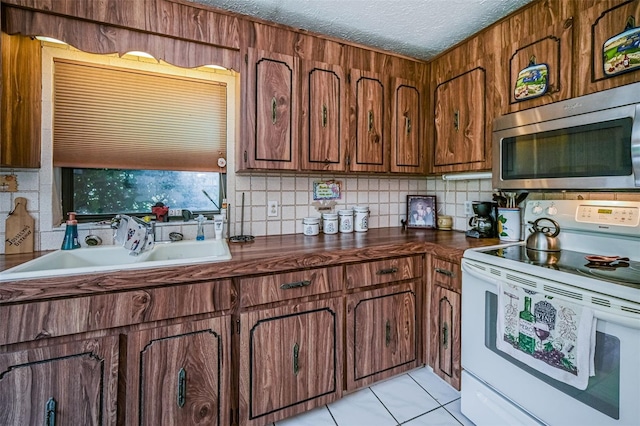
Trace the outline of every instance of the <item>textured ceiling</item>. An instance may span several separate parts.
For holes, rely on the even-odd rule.
[[[188,0],[194,2],[294,27],[351,41],[356,43],[399,53],[420,59],[428,60],[533,0]]]

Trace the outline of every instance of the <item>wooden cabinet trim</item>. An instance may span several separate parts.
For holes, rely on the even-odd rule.
[[[189,284],[151,289],[139,290],[74,298],[69,298],[31,303],[23,303],[0,306],[0,323],[19,323],[15,327],[0,329],[0,345],[15,343],[104,329],[206,313],[218,312],[230,309],[232,305],[231,300],[232,289],[230,280],[195,284]]]

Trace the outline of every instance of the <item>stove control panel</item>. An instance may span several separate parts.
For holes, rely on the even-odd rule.
[[[576,214],[576,221],[581,222],[608,225],[628,226],[633,227],[638,226],[640,219],[640,210],[636,207],[597,205],[582,204],[578,206]]]

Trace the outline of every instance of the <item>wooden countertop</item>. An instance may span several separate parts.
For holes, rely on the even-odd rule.
[[[256,274],[260,274],[362,261],[380,258],[421,253],[435,254],[446,259],[458,261],[465,249],[499,244],[499,239],[481,239],[467,238],[463,232],[426,229],[410,229],[403,231],[400,227],[371,229],[367,232],[359,233],[310,236],[298,234],[258,237],[251,243],[229,243],[232,260],[220,262],[157,268],[114,271],[101,273],[63,276],[4,282],[0,283],[0,304],[42,300],[73,296],[80,296],[104,292],[120,291],[219,279]],[[28,254],[10,255],[0,255],[0,270],[4,270],[38,257],[48,252],[37,252]]]

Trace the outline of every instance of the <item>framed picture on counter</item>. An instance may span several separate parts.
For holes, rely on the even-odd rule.
[[[436,228],[437,221],[436,212],[436,196],[412,195],[407,195],[407,228]]]

